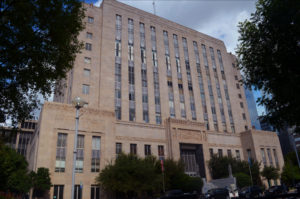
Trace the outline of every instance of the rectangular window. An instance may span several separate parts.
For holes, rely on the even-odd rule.
[[[144,150],[145,156],[150,156],[151,154],[151,145],[144,145]]]
[[[117,155],[122,153],[122,143],[116,143],[116,153]]]
[[[248,160],[251,159],[252,159],[251,149],[247,149]]]
[[[238,78],[239,77],[235,76],[235,80],[238,80]]]
[[[91,86],[84,84],[82,86],[82,93],[85,94],[89,94],[89,87]]]
[[[241,159],[240,155],[240,151],[238,150],[236,150],[236,159],[240,161]]]
[[[243,108],[244,108],[243,102],[240,102],[240,107]]]
[[[242,96],[241,93],[240,95],[239,93],[238,96],[241,100]]]
[[[75,172],[80,173],[84,172],[83,171],[84,154],[84,135],[78,135],[77,140],[77,150],[76,161],[76,165]]]
[[[222,149],[218,149],[218,155],[219,157],[223,157],[223,150]]]
[[[232,153],[230,149],[228,149],[227,152],[227,156],[230,158],[232,158]]]
[[[82,199],[82,187],[79,185],[75,185],[74,189],[75,187],[74,192],[74,199]]]
[[[92,39],[93,35],[93,33],[87,32],[86,33],[86,38],[91,39]]]
[[[54,185],[54,189],[53,198],[58,199],[63,199],[64,193],[64,185]]]
[[[94,17],[92,17],[88,16],[88,23],[93,24],[94,22]]]
[[[130,144],[130,153],[134,155],[138,154],[137,153],[137,144]]]
[[[238,89],[240,89],[240,86],[237,82],[236,87]]]
[[[276,149],[273,149],[273,153],[275,161],[276,166],[279,170],[279,163],[276,151]]]
[[[164,146],[162,145],[158,145],[158,155],[160,160],[164,159]]]
[[[90,199],[100,199],[100,187],[97,185],[91,185],[91,192]]]
[[[117,40],[115,42],[115,56],[117,57],[121,57],[121,41]]]
[[[92,44],[90,43],[86,43],[85,48],[86,50],[91,51],[92,49]]]
[[[214,148],[210,148],[209,150],[210,156],[210,158],[212,158],[214,154],[213,149]]]
[[[261,155],[264,167],[265,166],[267,165],[266,159],[265,152],[264,148],[261,148]]]
[[[65,168],[66,154],[67,138],[67,134],[62,133],[58,133],[57,145],[56,152],[56,159],[55,172],[65,172]]]
[[[86,77],[90,77],[90,69],[86,69],[85,67],[84,72],[84,76]]]
[[[275,166],[273,164],[273,160],[271,152],[271,151],[268,147],[267,152],[269,161],[270,165],[271,166]]]
[[[91,58],[89,57],[85,57],[84,60],[85,63],[90,64],[91,62]]]
[[[133,45],[129,45],[128,48],[128,60],[133,61],[134,57]]]
[[[246,121],[246,116],[244,112],[242,115],[244,121],[245,119]],[[247,130],[247,129],[246,128],[246,130]]]
[[[97,136],[93,136],[92,139],[92,151],[91,168],[91,172],[99,172],[100,170],[100,157],[101,141],[101,137]]]
[[[248,126],[246,124],[245,126],[245,130],[248,130]]]

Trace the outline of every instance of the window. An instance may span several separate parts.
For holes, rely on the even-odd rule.
[[[164,159],[164,146],[162,145],[158,145],[158,155],[160,160]]]
[[[236,150],[236,159],[240,161],[241,159],[240,155],[240,151],[238,150]]]
[[[122,143],[116,143],[116,153],[117,155],[122,153]]]
[[[82,187],[79,185],[75,185],[74,189],[75,187],[74,192],[74,199],[82,199]]]
[[[85,48],[86,50],[91,51],[92,49],[92,44],[90,43],[86,43]]]
[[[100,170],[100,155],[101,141],[101,137],[97,136],[93,136],[92,139],[92,151],[91,168],[91,172],[99,172]]]
[[[90,199],[100,199],[100,187],[97,185],[91,185],[91,195]]]
[[[236,87],[238,89],[240,89],[240,86],[237,82]]]
[[[245,119],[246,121],[246,116],[244,112],[242,115],[244,121]],[[246,128],[246,130],[247,130],[247,129]]]
[[[218,155],[219,157],[223,157],[223,153],[222,149],[218,149]]]
[[[243,102],[240,102],[240,107],[243,108],[244,108]]]
[[[89,57],[85,57],[84,60],[85,63],[90,64],[91,62],[91,58]]]
[[[279,163],[276,151],[276,149],[273,149],[273,153],[275,161],[276,166],[279,170]]]
[[[252,158],[251,149],[247,149],[248,160]]]
[[[65,166],[66,154],[67,138],[67,134],[62,133],[58,133],[57,145],[56,152],[56,159],[55,172],[65,172]]]
[[[240,95],[239,93],[238,96],[241,100],[242,96],[241,93]]]
[[[137,144],[130,144],[130,153],[134,155],[138,154],[137,153]]]
[[[212,158],[214,154],[213,149],[214,148],[210,148],[209,150],[210,156],[210,158]]]
[[[54,185],[54,189],[53,198],[58,199],[63,199],[64,193],[64,185]]]
[[[90,69],[86,69],[85,67],[84,72],[84,76],[86,77],[90,77]]]
[[[117,57],[121,57],[121,41],[117,40],[115,42],[115,56]]]
[[[268,165],[267,164],[265,155],[265,151],[264,148],[261,148],[261,155],[264,166]]]
[[[93,33],[87,32],[86,33],[86,38],[91,39],[92,39],[93,35]]]
[[[82,86],[82,93],[85,94],[89,94],[89,87],[91,86],[84,84]]]
[[[77,140],[77,150],[76,161],[76,165],[75,172],[80,173],[84,172],[83,171],[84,154],[84,135],[78,135]]]
[[[133,45],[132,44],[128,46],[128,60],[134,61],[133,60],[134,56]]]
[[[268,147],[267,152],[268,157],[269,161],[269,163],[272,167],[273,165],[273,161],[270,149]]]
[[[245,130],[248,130],[248,126],[246,124],[245,126]]]
[[[149,122],[148,111],[147,110],[143,110],[143,121],[147,123]]]
[[[235,76],[235,80],[238,80],[238,78],[239,77]]]
[[[120,120],[121,118],[121,107],[116,106],[115,109],[115,113],[116,119]]]
[[[144,145],[144,148],[145,156],[150,156],[151,154],[151,145]]]
[[[129,120],[131,121],[135,121],[135,109],[133,108],[134,109],[130,108],[129,111]]]
[[[232,158],[232,153],[230,149],[228,149],[227,152],[227,156],[230,158]]]
[[[88,17],[88,23],[93,24],[94,22],[94,18],[89,16]]]

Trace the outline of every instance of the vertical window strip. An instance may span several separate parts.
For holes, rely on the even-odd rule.
[[[218,127],[217,114],[216,116],[215,104],[213,91],[212,87],[210,74],[209,69],[208,61],[207,56],[206,47],[203,43],[202,46],[202,53],[203,55],[205,68],[206,72],[208,87],[208,89],[210,97],[211,109],[213,118],[214,126],[214,130],[219,131]]]
[[[229,95],[228,88],[225,76],[224,68],[222,58],[221,52],[218,48],[217,51],[217,53],[219,62],[220,70],[221,71],[223,84],[225,95],[226,100],[227,104],[229,118],[231,127],[232,133],[235,133],[235,128],[232,112],[230,99]]]
[[[122,22],[122,18],[120,15],[116,15],[116,23],[115,42],[115,115],[116,119],[120,120],[121,118],[121,46]]]
[[[200,59],[198,47],[198,45],[196,41],[194,41],[193,44],[194,48],[194,52],[196,61],[196,66],[198,78],[198,80],[200,91],[202,105],[204,121],[205,121],[207,130],[209,130],[209,126],[208,117],[206,101],[205,96],[205,92],[204,88],[202,72],[201,73]]]
[[[172,80],[172,76],[170,60],[169,49],[169,44],[168,33],[167,31],[163,31],[164,40],[165,54],[166,66],[167,76],[168,82],[167,80],[168,89],[169,105],[170,113],[170,117],[175,118],[175,114],[174,99],[173,85]]]
[[[194,97],[192,82],[191,70],[190,67],[188,51],[187,41],[186,38],[182,37],[184,53],[186,69],[188,83],[188,87],[190,99],[190,105],[192,117],[192,120],[196,120],[197,119],[196,116],[195,102]]]
[[[142,23],[140,23],[140,42],[141,60],[141,70],[142,88],[142,98],[143,116],[143,121],[147,123],[149,122],[149,114],[148,95],[148,88],[147,73],[146,54],[145,34],[145,25]]]
[[[153,69],[154,87],[155,105],[155,112],[156,120],[156,124],[161,124],[161,109],[160,96],[159,81],[159,77],[157,61],[157,57],[156,38],[156,31],[155,27],[151,26],[150,28],[151,32],[151,36],[152,52]]]
[[[58,133],[57,143],[56,154],[56,159],[55,172],[65,172],[65,168],[66,154],[67,138],[67,134],[62,133]]]
[[[134,53],[133,55],[134,50],[133,45],[134,47],[134,23],[132,19],[128,19],[128,71],[129,89],[128,87],[129,93],[129,120],[131,121],[135,121],[135,83],[134,64]]]
[[[77,146],[76,163],[75,172],[78,173],[82,173],[83,171],[84,154],[84,135],[78,135],[77,140]]]
[[[101,138],[98,136],[93,136],[92,139],[92,151],[91,168],[91,172],[99,172],[100,170],[100,156],[101,142]]]
[[[227,132],[226,119],[225,115],[224,110],[223,102],[220,87],[219,80],[217,70],[216,63],[215,59],[214,50],[211,46],[210,48],[210,52],[213,68],[214,75],[216,87],[217,92],[218,102],[220,110],[221,118],[223,127],[223,131],[226,132]]]

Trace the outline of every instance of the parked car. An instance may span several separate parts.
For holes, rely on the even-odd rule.
[[[163,195],[165,196],[163,196],[158,199],[195,199],[197,198],[197,194],[195,193],[185,193],[181,190],[177,189],[179,190],[173,190],[165,191],[167,192]]]
[[[286,194],[287,192],[287,190],[285,186],[283,185],[279,185],[281,186],[273,186],[269,188],[269,189],[265,191],[265,195],[268,196],[272,196],[280,194]]]
[[[228,199],[230,198],[228,189],[224,188],[214,188],[216,189],[211,189],[205,194],[205,198],[208,199]]]
[[[229,190],[229,194],[230,198],[238,198],[239,197],[239,193],[237,192],[240,190],[236,189],[234,190]]]
[[[258,186],[250,186],[242,188],[239,192],[239,198],[253,198],[258,197],[262,195],[262,191],[260,187]]]

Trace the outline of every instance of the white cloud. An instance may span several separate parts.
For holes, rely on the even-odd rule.
[[[100,6],[102,2],[102,0],[97,0],[94,4],[94,6],[99,7],[100,7]]]

